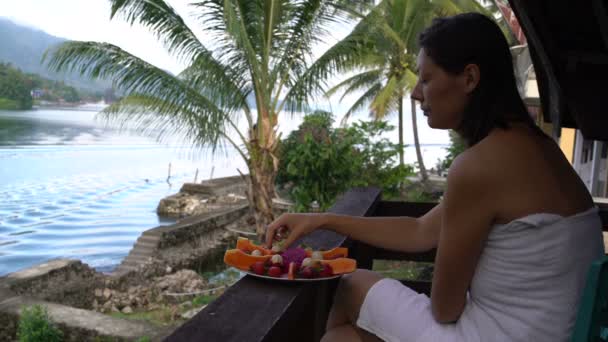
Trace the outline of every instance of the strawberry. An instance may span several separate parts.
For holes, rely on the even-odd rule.
[[[273,266],[268,269],[268,276],[275,277],[281,277],[282,273],[281,267]]]
[[[325,264],[327,265],[323,265],[323,269],[320,271],[319,276],[322,277],[329,277],[333,276],[333,271],[331,267],[332,266]]]
[[[305,266],[307,267],[303,267],[299,274],[302,278],[313,278],[313,271],[311,267]]]
[[[265,263],[262,261],[257,261],[259,262],[255,262],[251,267],[251,271],[256,274],[260,275],[264,275],[265,271]]]

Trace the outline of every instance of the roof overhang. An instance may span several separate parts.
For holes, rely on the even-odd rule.
[[[561,0],[508,0],[526,35],[536,74],[543,112],[554,125],[555,134],[559,135],[559,127],[579,128],[586,139],[608,140],[608,1],[602,0],[569,1]]]

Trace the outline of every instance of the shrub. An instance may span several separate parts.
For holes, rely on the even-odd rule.
[[[18,342],[57,342],[62,341],[62,332],[51,322],[46,308],[40,305],[34,305],[30,307],[24,307],[22,310],[17,333]]]
[[[359,186],[377,186],[382,188],[384,197],[391,198],[399,195],[399,186],[407,176],[413,173],[412,166],[398,166],[395,161],[398,154],[398,147],[380,136],[394,128],[383,121],[359,122],[348,128],[332,128],[333,120],[330,112],[317,111],[306,116],[302,124],[284,140],[280,152],[282,156],[276,183],[290,187],[290,195],[295,204],[295,211],[309,211],[313,202],[318,203],[319,209],[323,211],[333,204],[337,196],[352,187]]]
[[[437,168],[440,173],[448,170],[451,164],[456,157],[466,149],[466,145],[463,139],[454,131],[450,130],[449,132],[450,142],[450,146],[446,148],[447,154],[444,160],[438,160]]]

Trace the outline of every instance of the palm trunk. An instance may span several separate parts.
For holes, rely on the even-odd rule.
[[[271,168],[264,166],[263,163],[252,162],[250,167],[249,188],[250,189],[248,194],[249,202],[253,209],[253,213],[256,224],[256,232],[260,241],[264,241],[264,237],[266,228],[274,219],[272,200],[275,196],[275,189],[274,185],[276,176],[276,172]]]
[[[399,144],[399,154],[400,166],[404,166],[404,151],[403,130],[403,93],[399,93],[398,118],[398,122]]]
[[[423,160],[420,148],[420,145],[418,135],[416,116],[415,100],[411,98],[412,117],[412,121],[414,140],[417,158],[422,183],[425,184],[428,180],[428,176]]]
[[[275,181],[278,169],[278,161],[274,157],[277,145],[276,135],[271,122],[262,119],[262,123],[259,128],[264,131],[261,135],[257,134],[261,132],[250,132],[249,156],[248,165],[250,173],[248,191],[247,195],[256,224],[256,232],[260,241],[264,241],[264,237],[266,228],[274,219],[273,206],[272,202],[275,196]]]

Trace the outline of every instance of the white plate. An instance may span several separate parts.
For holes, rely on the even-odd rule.
[[[292,280],[288,279],[287,274],[283,274],[280,278],[263,275],[259,275],[249,271],[245,271],[241,270],[240,271],[245,273],[254,277],[268,279],[277,281],[294,282],[312,282],[329,280],[337,278],[338,278],[343,275],[342,274],[336,275],[330,277],[314,278],[296,278]]]

